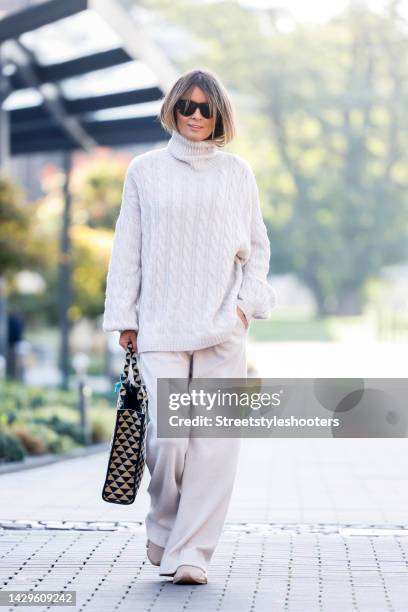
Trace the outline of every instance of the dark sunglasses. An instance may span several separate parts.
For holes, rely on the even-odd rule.
[[[204,117],[207,119],[211,118],[211,114],[210,107],[208,102],[199,103],[191,100],[184,99],[180,99],[176,102],[175,106],[183,116],[190,116],[194,113],[197,108],[199,108],[202,115]]]

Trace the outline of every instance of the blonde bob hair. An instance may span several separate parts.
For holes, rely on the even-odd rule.
[[[213,124],[212,133],[205,140],[213,142],[220,147],[224,146],[234,138],[235,134],[235,123],[234,110],[227,91],[214,73],[208,70],[193,69],[182,75],[174,84],[164,97],[159,116],[160,121],[163,127],[167,132],[178,131],[175,105],[180,98],[185,98],[189,100],[194,86],[199,87],[207,96],[212,116]]]

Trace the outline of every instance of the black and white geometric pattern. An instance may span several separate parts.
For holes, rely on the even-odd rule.
[[[102,492],[102,497],[106,502],[122,504],[130,504],[134,501],[143,476],[145,464],[145,453],[146,419],[148,407],[148,399],[146,387],[142,381],[137,362],[137,357],[129,340],[126,355],[125,365],[121,377],[121,384],[118,395],[116,423],[111,439],[109,459],[105,481]],[[129,381],[129,375],[130,364],[131,364],[135,385]]]

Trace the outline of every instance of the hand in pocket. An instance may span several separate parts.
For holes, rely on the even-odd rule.
[[[249,325],[245,315],[241,308],[238,305],[237,308],[237,313],[243,324],[246,330],[247,329]]]

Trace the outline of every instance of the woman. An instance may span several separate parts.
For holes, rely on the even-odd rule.
[[[221,150],[235,135],[233,108],[224,87],[213,73],[203,70],[192,70],[181,76],[164,98],[160,113],[161,125],[172,135],[166,147],[152,150],[132,158],[127,171],[108,271],[103,326],[104,331],[120,331],[120,346],[126,349],[129,339],[138,354],[139,368],[148,392],[149,406],[146,446],[146,461],[151,478],[148,490],[152,503],[146,519],[148,557],[162,576],[173,576],[173,583],[207,584],[207,568],[221,533],[234,483],[241,438],[162,438],[157,436],[157,378],[241,378],[247,376],[246,341],[250,319],[268,319],[276,304],[275,290],[267,283],[270,247],[261,212],[256,181],[250,165],[237,155]]]

